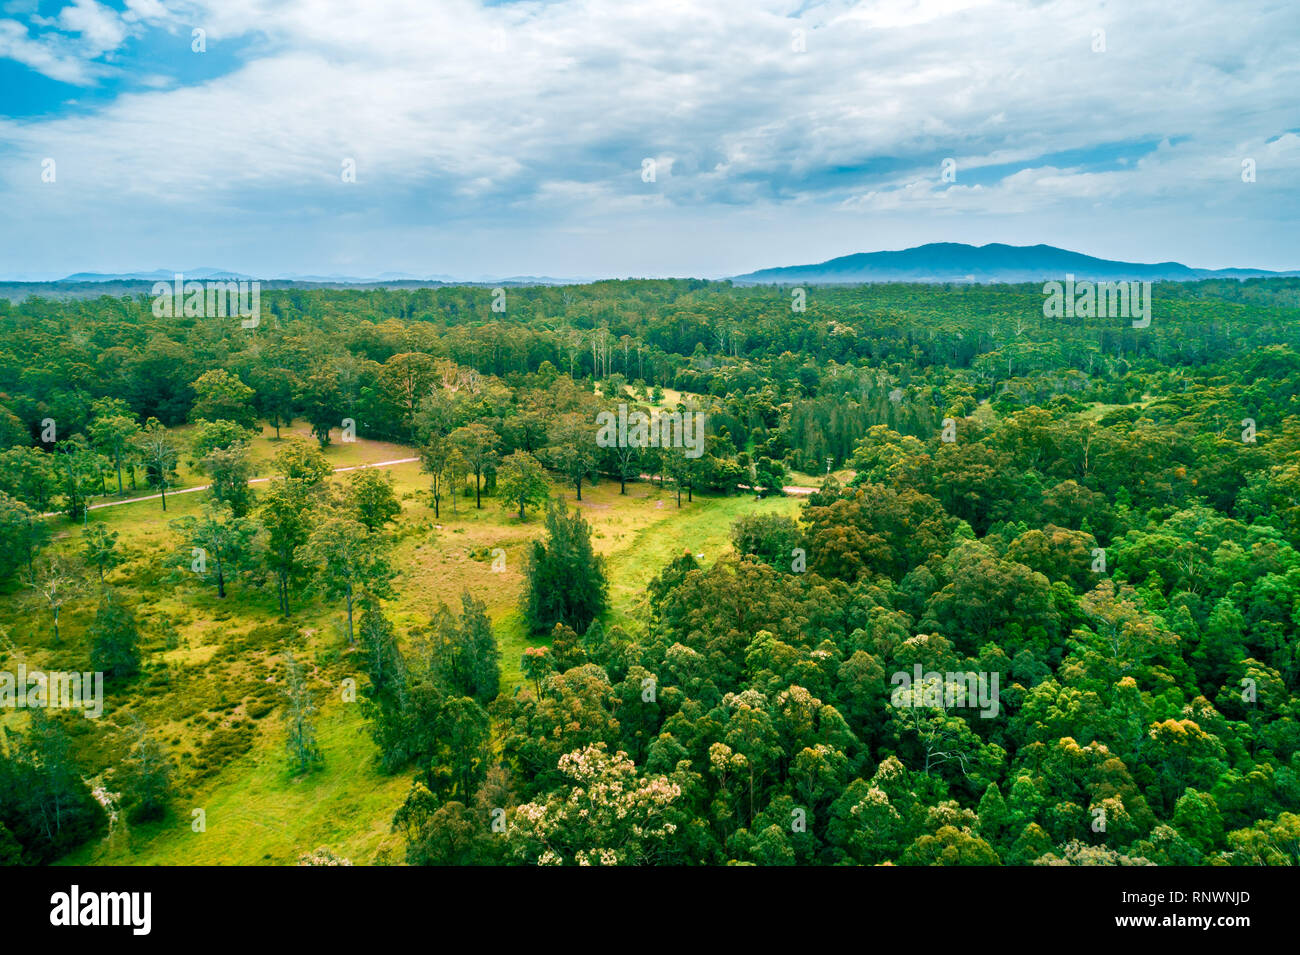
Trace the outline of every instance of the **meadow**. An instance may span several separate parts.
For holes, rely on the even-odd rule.
[[[146,676],[109,698],[102,721],[69,721],[85,763],[105,769],[123,755],[130,726],[138,718],[159,733],[178,762],[176,810],[163,821],[132,826],[120,818],[103,840],[88,844],[62,860],[70,864],[293,864],[302,853],[324,846],[358,864],[402,861],[400,843],[391,831],[391,818],[410,783],[406,773],[381,774],[359,705],[343,701],[343,680],[358,677],[340,609],[311,594],[285,622],[277,617],[272,588],[234,584],[227,597],[162,565],[176,544],[168,522],[199,511],[208,493],[176,491],[200,487],[206,479],[182,462],[180,486],[168,493],[165,513],[158,498],[116,504],[97,498],[87,520],[117,533],[124,563],[108,572],[105,582],[136,600],[147,652]],[[519,608],[523,549],[541,530],[536,514],[523,523],[490,497],[476,510],[472,485],[435,521],[418,461],[387,466],[403,511],[391,530],[396,598],[384,606],[404,636],[425,625],[440,601],[454,606],[466,589],[487,605],[501,653],[503,694],[521,684],[520,658],[525,647],[545,645],[549,638],[528,636]],[[800,502],[792,497],[717,496],[698,493],[678,509],[673,492],[652,481],[631,481],[624,496],[615,480],[585,488],[580,508],[591,526],[594,548],[606,559],[611,601],[608,623],[640,628],[645,586],[673,557],[689,552],[706,565],[730,549],[729,528],[735,517],[749,513],[795,514]],[[86,632],[95,613],[93,588],[62,610],[60,644],[50,637],[49,616],[38,596],[12,584],[5,596],[16,615],[0,626],[3,665],[75,670],[88,652]],[[285,759],[281,677],[276,665],[286,647],[315,661],[310,679],[320,703],[317,727],[324,765],[308,774],[296,774]],[[353,442],[334,441],[323,451],[333,468],[352,468],[417,456],[412,447],[360,438]],[[255,479],[269,476],[274,453],[286,441],[311,439],[305,428],[264,429],[250,447]],[[82,526],[52,515],[56,546],[75,549]],[[207,831],[193,832],[195,809],[203,809]],[[26,714],[6,710],[0,719],[21,726]],[[504,568],[493,571],[494,549],[504,551]],[[341,486],[347,473],[331,478]]]

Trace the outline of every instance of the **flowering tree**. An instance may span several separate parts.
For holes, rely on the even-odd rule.
[[[651,862],[659,845],[675,833],[678,826],[667,818],[669,808],[681,795],[680,787],[661,776],[638,778],[635,765],[622,750],[610,756],[603,742],[562,755],[557,768],[572,781],[571,787],[551,795],[545,803],[527,803],[517,808],[510,832],[513,854],[520,860],[542,864],[616,865]]]

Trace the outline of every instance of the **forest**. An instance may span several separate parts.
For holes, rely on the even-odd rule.
[[[234,318],[158,314],[148,295],[0,302],[0,675],[0,839],[0,864],[1297,865],[1300,844],[1300,279],[1155,283],[1148,327],[1118,318],[1046,317],[1040,285],[741,286],[700,280],[628,280],[566,286],[264,289],[255,328]],[[654,415],[704,414],[703,451],[598,442],[599,420],[622,405]],[[103,716],[16,702],[18,670],[103,675]]]

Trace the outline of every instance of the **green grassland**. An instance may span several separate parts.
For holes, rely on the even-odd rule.
[[[291,864],[303,853],[323,845],[359,864],[402,859],[389,821],[410,785],[406,775],[386,776],[377,771],[360,703],[343,701],[345,678],[366,686],[344,634],[344,610],[310,593],[296,595],[290,620],[278,617],[273,585],[236,581],[223,601],[211,587],[167,565],[177,545],[168,522],[199,511],[208,494],[169,494],[165,514],[157,498],[95,509],[88,519],[118,533],[123,560],[106,578],[133,606],[141,625],[145,672],[121,688],[109,688],[101,720],[67,719],[83,765],[103,770],[126,754],[136,720],[144,723],[162,741],[178,766],[173,812],[162,822],[131,827],[119,819],[109,837],[80,849],[63,861],[76,864]],[[542,530],[539,514],[522,523],[491,497],[475,510],[473,494],[443,504],[436,520],[417,462],[388,465],[403,512],[390,533],[395,597],[384,605],[404,640],[424,626],[439,603],[457,604],[466,590],[487,604],[501,651],[503,693],[513,693],[519,682],[522,649],[548,640],[527,634],[518,608],[525,548]],[[606,623],[640,628],[645,584],[673,557],[689,551],[709,563],[728,551],[730,522],[743,513],[797,513],[795,498],[698,495],[678,508],[673,491],[636,481],[621,495],[617,481],[584,488],[581,508],[593,529],[593,546],[606,559],[612,605]],[[54,643],[50,615],[38,596],[16,584],[1,596],[10,612],[0,623],[0,666],[85,671],[98,583],[87,579],[83,594],[62,610],[60,642]],[[302,777],[288,770],[281,717],[286,650],[305,660],[320,709],[316,722],[325,764]],[[331,445],[324,453],[336,469],[414,457],[412,448],[361,439]],[[256,473],[263,477],[280,442],[265,428],[251,449]],[[57,516],[49,519],[61,547],[75,548],[81,527]],[[192,832],[191,815],[198,808],[206,815],[206,832]],[[505,552],[505,570],[494,573],[491,551]],[[182,464],[182,479],[192,487],[204,482]],[[2,720],[20,726],[26,715],[9,710]],[[307,437],[297,428],[282,430],[283,440]],[[572,488],[554,487],[572,504]]]

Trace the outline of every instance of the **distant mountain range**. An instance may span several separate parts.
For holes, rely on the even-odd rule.
[[[1246,268],[1200,269],[1173,262],[1145,264],[1104,259],[1047,245],[1015,246],[996,243],[980,246],[957,243],[933,243],[903,250],[850,254],[817,264],[769,268],[733,277],[735,284],[846,284],[870,282],[949,282],[1022,283],[1064,279],[1067,274],[1094,281],[1145,280],[1195,281],[1200,279],[1296,276],[1300,271],[1280,272]]]
[[[57,281],[63,283],[142,281],[154,282],[159,281],[172,281],[177,273],[161,269],[150,272],[118,273],[105,273],[87,272],[75,273]],[[188,280],[206,281],[211,280],[252,280],[251,276],[220,269],[206,268],[198,268],[181,273]]]
[[[353,285],[404,284],[479,284],[538,285],[571,284],[594,280],[590,279],[564,279],[542,276],[515,276],[505,277],[485,276],[469,279],[459,279],[453,275],[439,274],[421,276],[402,272],[386,272],[370,277],[333,274],[283,274],[271,276],[254,276],[216,268],[197,268],[180,272],[187,281],[250,281],[255,279],[268,282],[288,283]],[[147,272],[115,273],[80,272],[55,280],[54,284],[65,284],[172,281],[178,272],[161,269]]]
[[[1060,280],[1071,274],[1080,280],[1107,281],[1134,280],[1163,281],[1193,281],[1212,278],[1234,279],[1300,276],[1300,270],[1283,272],[1249,268],[1199,269],[1176,262],[1139,263],[1105,259],[1048,245],[1016,246],[997,243],[980,246],[957,243],[932,243],[902,250],[856,253],[813,264],[768,268],[731,277],[737,285],[780,284],[852,284],[874,282],[952,283],[1018,283]],[[386,272],[371,276],[328,274],[286,274],[255,276],[206,266],[181,272],[188,281],[262,281],[266,288],[333,286],[381,286],[407,288],[440,285],[518,286],[582,284],[600,280],[594,277],[575,278],[523,275],[462,278],[447,274],[416,275],[404,272]],[[177,272],[162,269],[127,273],[79,272],[51,282],[0,278],[6,296],[19,300],[29,294],[51,294],[57,297],[92,297],[104,294],[135,294],[142,284],[173,280]]]

